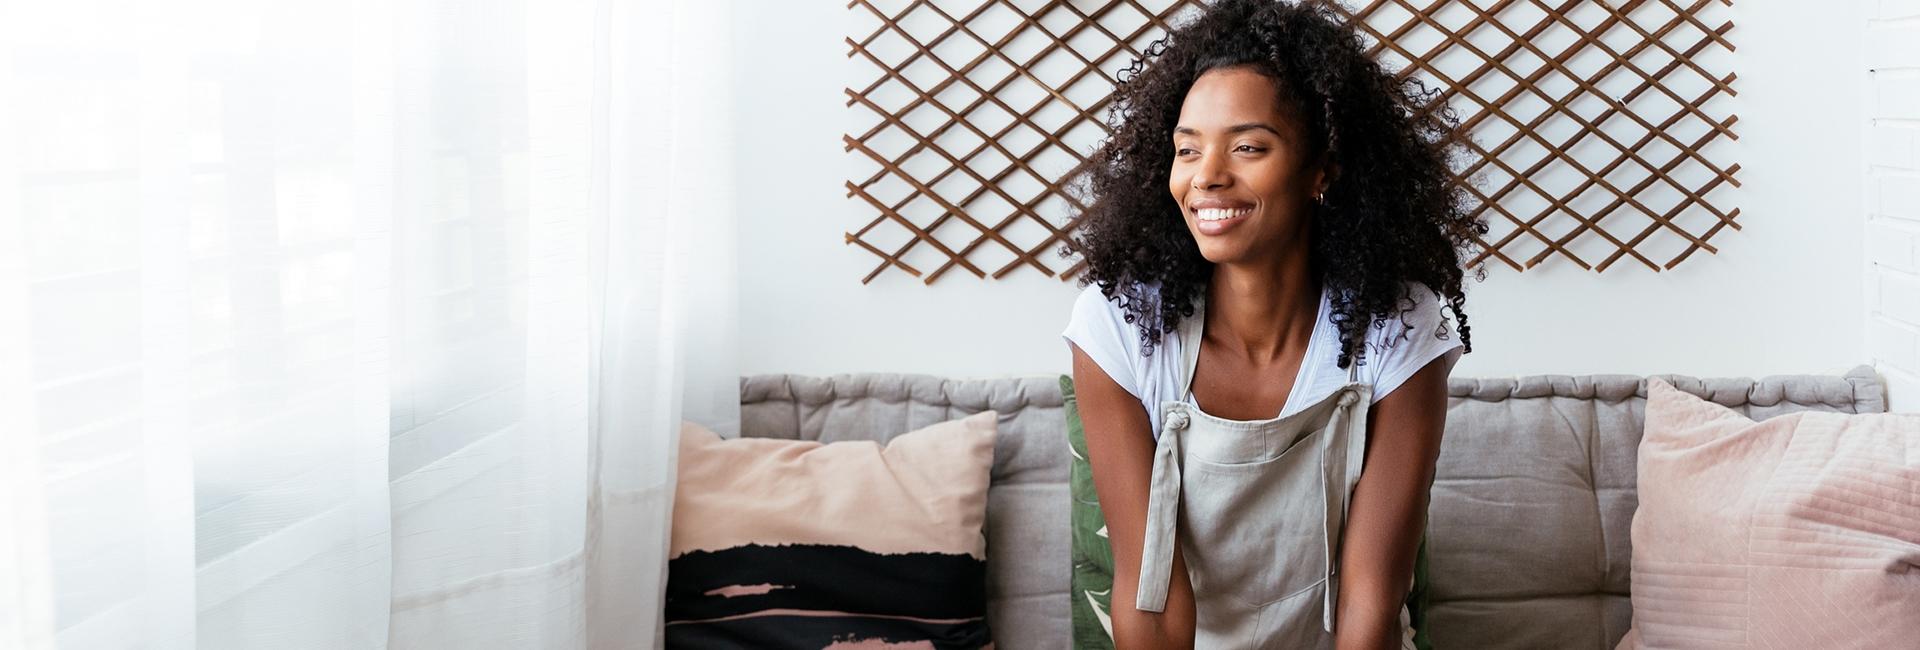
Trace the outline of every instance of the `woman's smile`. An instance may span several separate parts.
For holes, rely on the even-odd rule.
[[[1255,211],[1250,207],[1237,209],[1217,208],[1200,209],[1194,212],[1197,222],[1197,229],[1202,235],[1213,236],[1220,236],[1249,218]]]
[[[1248,219],[1256,210],[1255,204],[1243,201],[1212,197],[1204,197],[1192,201],[1188,206],[1196,221],[1196,229],[1200,234],[1208,236],[1219,236]]]

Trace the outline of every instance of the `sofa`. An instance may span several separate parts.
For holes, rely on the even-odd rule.
[[[1542,376],[1511,378],[1454,378],[1450,381],[1447,425],[1429,511],[1430,635],[1437,648],[1549,648],[1612,649],[1629,627],[1630,524],[1636,505],[1636,455],[1644,414],[1646,378],[1626,375]],[[928,375],[871,373],[819,377],[777,373],[741,378],[741,436],[818,440],[877,440],[986,410],[997,411],[999,424],[987,511],[989,621],[997,647],[1009,650],[1070,648],[1068,448],[1064,430],[1062,389],[1057,375],[991,379],[954,379]],[[1712,379],[1658,374],[1677,387],[1758,420],[1800,410],[1870,413],[1886,411],[1884,386],[1870,367],[1861,366],[1839,376],[1805,375]]]

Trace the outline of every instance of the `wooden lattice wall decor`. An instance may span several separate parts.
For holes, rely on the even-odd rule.
[[[1714,203],[1716,191],[1738,186],[1739,165],[1720,162],[1737,118],[1723,106],[1734,93],[1728,62],[1731,0],[1374,0],[1340,6],[1377,59],[1400,75],[1420,77],[1461,120],[1468,154],[1453,169],[1491,229],[1477,258],[1525,271],[1555,256],[1598,272],[1629,258],[1655,271],[1672,268],[1698,250],[1717,251],[1707,240],[1734,223],[1740,212]],[[845,239],[881,258],[862,283],[893,267],[931,283],[953,268],[996,279],[1024,265],[1069,280],[1085,267],[1082,261],[1056,273],[1050,251],[1065,243],[1083,206],[1067,188],[1094,145],[1108,134],[1103,119],[1115,76],[1155,40],[1206,3],[1193,0],[850,0],[857,24],[847,40],[860,83],[845,90],[858,121],[843,141],[872,167],[846,183],[848,194],[879,214]]]
[[[1603,271],[1624,258],[1656,271],[1673,268],[1697,250],[1718,251],[1707,241],[1729,226],[1737,230],[1738,209],[1727,210],[1712,200],[1716,189],[1739,186],[1739,165],[1723,162],[1737,117],[1725,111],[1735,76],[1729,69],[1730,0],[1538,0],[1493,2],[1380,0],[1347,14],[1370,43],[1370,53],[1404,77],[1415,74],[1439,90],[1471,136],[1466,146],[1471,155],[1455,177],[1472,180],[1468,192],[1492,230],[1474,262],[1491,259],[1521,271],[1557,255],[1584,269]]]

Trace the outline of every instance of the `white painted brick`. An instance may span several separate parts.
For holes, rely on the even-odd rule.
[[[1884,73],[1874,73],[1870,81],[1873,89],[1874,103],[1871,109],[1873,118],[1920,118],[1920,77],[1908,76],[1896,76]]]
[[[1874,200],[1870,208],[1880,215],[1915,220],[1920,220],[1920,177],[1880,174],[1875,176],[1871,181],[1876,189]]]
[[[1908,272],[1920,271],[1920,265],[1916,265],[1916,250],[1920,250],[1920,232],[1913,227],[1903,226],[1884,220],[1875,220],[1867,223],[1866,244],[1868,260],[1877,264]]]
[[[1906,170],[1916,169],[1916,136],[1920,134],[1920,128],[1904,125],[1877,125],[1869,128],[1869,161],[1871,165]]]
[[[1871,15],[1872,18],[1883,19],[1895,19],[1920,16],[1920,0],[1879,0]]]
[[[1889,405],[1889,412],[1902,413],[1920,412],[1920,376],[1913,372],[1886,364],[1878,364],[1876,368],[1887,387],[1887,394]]]
[[[1880,312],[1886,316],[1909,323],[1920,324],[1920,279],[1904,274],[1883,272],[1875,274],[1875,281],[1879,285],[1875,302]]]
[[[1865,214],[1869,220],[1884,215],[1882,204],[1883,203],[1882,190],[1878,182],[1886,174],[1870,171],[1864,174],[1865,193],[1864,200]]]
[[[1866,63],[1871,70],[1920,67],[1920,21],[1903,21],[1889,25],[1875,25],[1866,30]]]
[[[1868,262],[1862,283],[1868,300],[1866,353],[1887,382],[1890,411],[1920,412],[1920,273],[1920,188],[1920,179],[1909,173],[1920,166],[1920,131],[1904,124],[1875,123],[1868,130],[1867,156],[1870,167],[1868,211],[1881,216],[1867,220],[1864,251]],[[1875,118],[1920,118],[1920,21],[1920,0],[1877,0],[1867,7],[1869,18],[1865,26],[1865,54],[1871,98],[1868,112]]]
[[[1873,318],[1878,308],[1879,297],[1881,294],[1881,277],[1886,273],[1879,268],[1871,264],[1866,264],[1866,269],[1863,280],[1863,294],[1866,305],[1867,318]]]
[[[1879,317],[1869,318],[1867,348],[1868,355],[1878,363],[1886,363],[1909,370],[1920,370],[1920,328]]]

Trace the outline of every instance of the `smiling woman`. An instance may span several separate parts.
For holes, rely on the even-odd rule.
[[[1091,198],[1078,244],[1089,265],[1067,330],[1087,456],[1113,556],[1110,628],[1116,647],[1425,648],[1421,632],[1425,512],[1444,424],[1446,378],[1468,343],[1461,252],[1486,227],[1465,212],[1447,163],[1456,135],[1453,119],[1414,81],[1404,85],[1366,56],[1355,33],[1321,4],[1223,0],[1155,45],[1124,74],[1115,94],[1112,135],[1090,159]]]
[[[1405,282],[1412,281],[1443,297],[1469,350],[1460,254],[1487,226],[1469,215],[1447,166],[1459,133],[1452,117],[1416,77],[1401,83],[1364,54],[1355,32],[1317,2],[1287,3],[1224,1],[1148,48],[1148,55],[1123,72],[1112,102],[1113,132],[1088,162],[1090,201],[1074,244],[1090,265],[1082,281],[1125,301],[1148,353],[1190,313],[1188,303],[1208,285],[1216,253],[1252,254],[1235,244],[1200,239],[1195,207],[1257,207],[1273,221],[1260,230],[1268,236],[1292,228],[1312,237],[1304,249],[1312,274],[1341,290],[1334,301],[1343,347],[1340,363],[1363,357],[1361,329],[1411,307]],[[1230,170],[1241,186],[1226,194],[1218,186],[1218,175]],[[1210,188],[1190,189],[1195,174]],[[1144,286],[1158,282],[1159,294],[1147,294]],[[1220,200],[1218,205],[1195,206],[1198,200]],[[1268,250],[1291,244],[1268,241]]]

